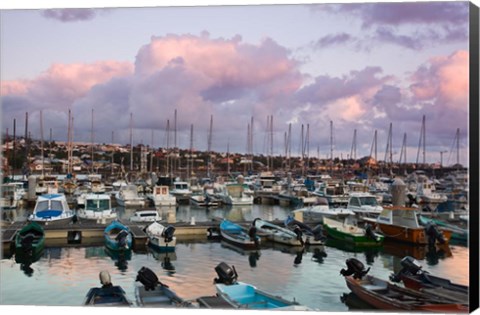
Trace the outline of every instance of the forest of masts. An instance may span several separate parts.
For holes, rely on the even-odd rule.
[[[279,171],[292,172],[298,175],[317,174],[323,173],[338,174],[365,172],[372,174],[386,173],[390,175],[409,172],[418,169],[427,171],[437,169],[438,165],[426,163],[426,121],[423,115],[415,163],[407,163],[407,133],[404,133],[398,161],[393,160],[392,124],[390,122],[384,159],[378,160],[378,133],[375,129],[369,155],[361,158],[357,158],[357,129],[354,130],[350,154],[335,156],[335,141],[333,121],[330,121],[330,151],[325,159],[320,159],[320,145],[317,146],[317,157],[310,156],[310,124],[301,125],[300,155],[292,155],[292,124],[288,124],[288,130],[284,132],[283,153],[274,155],[274,115],[267,117],[264,145],[264,154],[254,154],[254,120],[253,116],[247,125],[247,145],[245,154],[231,153],[229,138],[227,145],[226,152],[218,153],[212,151],[213,133],[213,115],[211,115],[207,139],[207,152],[199,152],[194,149],[194,126],[190,124],[190,144],[188,149],[180,149],[177,144],[177,113],[175,109],[173,124],[167,118],[165,131],[166,139],[166,148],[153,149],[154,132],[151,133],[151,147],[140,144],[134,145],[134,135],[133,113],[130,113],[129,144],[124,146],[129,150],[129,155],[114,149],[110,151],[111,164],[107,167],[94,169],[96,158],[100,158],[98,151],[99,144],[95,144],[94,129],[94,111],[92,108],[91,117],[90,144],[81,153],[74,149],[77,145],[74,141],[74,117],[69,109],[68,114],[67,140],[63,151],[56,150],[55,158],[66,158],[67,174],[73,174],[73,158],[75,153],[80,155],[89,154],[91,162],[85,171],[91,173],[100,172],[107,173],[109,168],[112,176],[116,171],[115,164],[120,166],[118,171],[123,174],[127,172],[144,174],[148,172],[157,172],[163,175],[191,177],[198,174],[211,178],[215,174],[245,173],[250,174],[261,171]],[[18,138],[16,132],[16,119],[13,119],[13,136],[10,137],[8,127],[3,137],[4,143],[14,143],[4,147],[3,175],[14,174],[21,168],[24,174],[34,156],[39,154],[43,164],[45,157],[45,146],[50,150],[48,156],[52,157],[51,151],[54,144],[51,127],[49,141],[45,145],[42,110],[40,113],[40,139],[36,139],[35,145],[28,127],[28,113],[25,114],[25,130],[23,148],[17,149]],[[458,127],[450,151],[440,151],[440,169],[447,170],[463,168],[460,164],[460,130]],[[451,157],[456,150],[456,163],[448,168],[443,166],[443,154],[449,152]],[[112,130],[111,141],[113,146],[115,134]],[[42,167],[42,175],[46,168]],[[173,144],[171,137],[173,132]]]

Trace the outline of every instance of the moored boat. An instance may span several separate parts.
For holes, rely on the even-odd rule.
[[[130,185],[120,186],[120,190],[115,194],[115,197],[117,204],[123,207],[146,207],[146,199],[142,196],[139,195],[137,186],[132,184],[128,184]]]
[[[113,221],[105,228],[104,233],[105,246],[112,251],[125,251],[131,249],[132,243],[132,236],[128,227],[123,224],[117,220]]]
[[[140,282],[142,285],[135,286],[135,293],[137,305],[141,307],[182,307],[192,307],[191,303],[181,298],[164,283],[160,282],[156,274],[150,269],[146,267],[142,267],[137,274],[136,281]]]
[[[469,232],[468,228],[463,228],[446,222],[438,219],[424,217],[426,216],[419,215],[418,218],[419,223],[423,226],[428,226],[429,224],[433,224],[438,226],[440,230],[444,229],[448,229],[452,232],[451,236],[451,240],[453,241],[457,241],[464,244],[468,242],[468,238]]]
[[[155,207],[168,207],[175,206],[177,201],[175,196],[171,195],[169,190],[169,186],[165,185],[154,185],[152,193],[147,195],[147,198],[151,200],[153,203]]]
[[[23,253],[35,256],[43,250],[45,242],[45,233],[42,227],[38,224],[34,222],[29,222],[19,231],[17,233],[15,237],[15,245],[16,253]]]
[[[145,228],[145,231],[147,235],[149,240],[148,244],[155,249],[163,252],[174,251],[176,244],[176,237],[174,236],[175,228],[171,225],[166,227],[161,224],[157,222],[154,222]]]
[[[255,218],[252,224],[257,230],[257,232],[266,235],[266,238],[270,241],[293,246],[301,246],[305,245],[305,237],[300,229],[296,229],[295,231],[285,228],[279,226],[263,220],[259,218]]]
[[[111,203],[111,197],[106,194],[92,194],[94,193],[85,195],[84,207],[77,210],[77,214],[80,219],[110,222],[116,219],[117,215],[116,211],[112,208]]]
[[[368,221],[371,222],[375,222],[377,226],[377,230],[383,234],[387,238],[394,239],[399,241],[422,245],[431,244],[435,244],[435,242],[446,243],[450,240],[451,234],[450,230],[444,230],[440,231],[432,225],[428,227],[424,227],[419,224],[416,213],[417,209],[413,208],[399,207],[385,207],[381,214],[377,217],[375,221]]]
[[[253,226],[248,230],[241,226],[225,219],[219,224],[220,232],[222,239],[231,243],[235,245],[240,246],[244,248],[257,248],[261,242],[260,239],[256,234],[256,230]]]
[[[221,297],[237,308],[242,309],[262,309],[303,310],[308,310],[308,308],[301,306],[297,301],[290,301],[278,296],[268,293],[257,288],[253,285],[237,281],[238,276],[233,266],[231,267],[222,261],[215,269],[219,277],[215,279],[217,295]]]
[[[299,228],[305,237],[305,245],[324,245],[326,237],[323,234],[323,229],[321,223],[313,228],[307,225],[302,222],[296,220],[292,217],[288,216],[284,222],[285,227],[294,231]]]
[[[156,209],[144,209],[142,210],[138,210],[128,219],[132,222],[139,223],[149,223],[159,221],[161,220],[161,217]]]
[[[324,218],[323,224],[326,234],[330,237],[339,240],[355,244],[361,246],[377,246],[381,245],[384,239],[384,236],[374,232],[369,224],[366,228],[362,228],[356,225],[348,223],[348,221],[340,222],[339,221],[327,218]]]
[[[29,220],[39,223],[48,224],[59,224],[71,221],[74,215],[73,211],[70,209],[64,194],[46,194],[37,197],[36,204],[32,215],[30,215]]]
[[[417,260],[410,256],[406,256],[401,260],[402,269],[396,273],[390,276],[390,280],[394,282],[403,282],[404,286],[408,288],[420,291],[428,292],[435,295],[444,296],[457,299],[459,302],[468,304],[469,296],[469,286],[453,283],[452,284],[451,280],[432,275],[426,271],[422,270],[422,267]]]
[[[378,278],[370,275],[366,275],[369,269],[365,270],[363,264],[353,258],[346,261],[348,269],[342,269],[341,273],[345,278],[348,288],[361,299],[367,303],[378,309],[385,310],[423,312],[458,313],[468,312],[468,306],[451,299],[444,297],[441,298],[435,295],[406,288],[403,288]]]
[[[295,217],[301,216],[305,220],[309,220],[314,221],[323,222],[323,218],[336,218],[340,219],[356,215],[353,211],[345,208],[337,207],[330,207],[326,198],[317,198],[316,204],[311,206],[297,209],[292,212]]]
[[[125,292],[121,286],[115,286],[112,284],[110,274],[106,271],[102,271],[99,276],[102,287],[98,287],[92,288],[87,292],[83,305],[87,306],[114,307],[119,307],[132,306],[132,302],[128,299]]]

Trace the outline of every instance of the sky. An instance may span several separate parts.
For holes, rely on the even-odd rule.
[[[335,3],[221,6],[117,7],[48,9],[4,8],[1,12],[1,70],[2,132],[12,133],[15,118],[17,135],[24,136],[26,111],[29,118],[29,129],[33,137],[40,139],[40,111],[44,138],[65,141],[67,136],[68,110],[74,115],[74,141],[90,142],[92,137],[98,143],[128,143],[133,125],[133,142],[159,147],[174,146],[174,114],[176,110],[176,145],[183,149],[207,150],[210,121],[213,120],[211,149],[215,151],[247,153],[248,129],[253,117],[253,150],[255,154],[269,154],[271,132],[273,136],[273,154],[285,155],[285,138],[291,124],[290,153],[298,156],[302,151],[302,124],[304,132],[303,140],[309,156],[325,158],[330,155],[332,137],[334,156],[346,158],[354,153],[357,158],[370,155],[375,131],[377,130],[377,158],[384,160],[391,123],[393,160],[399,161],[405,134],[407,145],[407,162],[423,161],[419,146],[423,114],[426,118],[426,163],[439,162],[443,151],[443,165],[456,163],[455,133],[460,128],[460,163],[468,166],[469,52],[469,2]],[[356,152],[353,142],[356,129]],[[274,124],[266,123],[271,116]]]

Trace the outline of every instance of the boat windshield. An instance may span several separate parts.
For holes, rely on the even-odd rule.
[[[46,201],[41,201],[37,203],[36,207],[36,211],[40,211],[47,210],[48,208],[48,200],[44,200]]]
[[[59,210],[63,209],[63,206],[61,201],[57,200],[51,200],[51,209]]]
[[[101,211],[110,209],[110,205],[109,200],[87,200],[86,203],[86,209],[95,210]]]
[[[378,205],[377,199],[376,198],[372,196],[373,197],[361,197],[360,199],[361,205],[376,206]]]

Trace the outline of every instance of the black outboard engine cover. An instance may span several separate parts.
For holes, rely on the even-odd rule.
[[[159,283],[159,281],[157,275],[150,269],[146,267],[143,267],[138,271],[137,276],[135,281],[139,281],[140,282],[144,285],[146,291],[153,290],[154,290]]]
[[[117,235],[116,240],[117,240],[120,247],[123,248],[128,248],[127,241],[128,232],[124,230],[123,230]]]
[[[231,285],[237,281],[238,275],[233,265],[232,267],[231,267],[224,262],[222,262],[214,268],[219,278],[215,278],[214,281],[216,283],[222,283],[227,285]]]
[[[354,279],[361,279],[367,274],[370,269],[371,268],[369,268],[365,270],[364,264],[358,260],[354,258],[351,258],[346,260],[347,270],[343,269],[341,269],[340,273],[344,276],[349,276],[353,275]]]
[[[25,252],[28,252],[32,250],[32,245],[35,237],[33,234],[29,233],[30,234],[26,234],[21,240],[21,243],[22,247]]]
[[[324,234],[322,225],[320,224],[313,228],[312,233],[314,234],[315,238],[315,240],[320,240],[324,238]]]
[[[293,231],[296,235],[297,237],[297,241],[298,239],[303,247],[304,244],[303,237],[303,233],[301,229],[298,225],[295,225],[294,229],[293,230]]]
[[[425,228],[428,240],[428,242],[429,246],[433,246],[437,240],[442,244],[446,243],[445,242],[445,239],[442,232],[434,225],[435,224],[430,223]]]
[[[257,228],[253,225],[249,228],[248,233],[248,234],[251,240],[253,240],[257,246],[259,245],[258,241],[257,232]]]
[[[366,224],[365,229],[365,236],[366,236],[372,239],[376,242],[378,242],[378,239],[373,230],[372,226],[370,224]]]
[[[393,274],[390,276],[390,280],[394,282],[400,282],[401,280],[400,276],[403,274],[408,275],[416,275],[424,273],[422,270],[422,267],[417,260],[410,256],[405,256],[401,261],[401,266],[403,267],[397,274]]]
[[[175,228],[172,226],[170,225],[166,227],[162,233],[162,237],[164,237],[165,242],[168,243],[172,241],[173,240],[173,236],[175,231]]]

